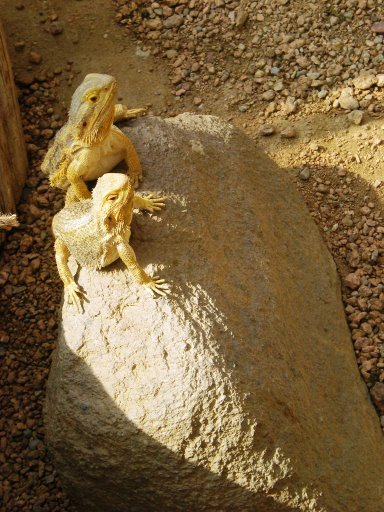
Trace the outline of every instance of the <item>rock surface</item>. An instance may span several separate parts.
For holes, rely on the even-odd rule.
[[[377,512],[384,507],[382,469],[384,446],[378,419],[359,375],[341,303],[339,285],[334,264],[300,197],[280,170],[242,134],[214,117],[185,115],[163,121],[153,117],[140,120],[128,132],[139,151],[145,174],[142,189],[168,195],[168,208],[158,216],[136,215],[132,240],[139,262],[150,272],[160,274],[172,284],[172,296],[155,300],[135,285],[120,263],[98,273],[81,269],[77,278],[88,294],[84,314],[78,314],[72,305],[63,305],[60,338],[49,380],[46,410],[47,435],[66,485],[81,511],[259,511]]]
[[[339,104],[342,109],[349,110],[354,110],[358,108],[359,108],[359,103],[352,95],[349,88],[346,89],[343,89],[339,98]]]

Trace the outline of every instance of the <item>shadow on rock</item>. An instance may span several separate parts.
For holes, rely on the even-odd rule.
[[[275,503],[272,498],[264,498],[264,504],[248,490],[228,480],[225,473],[218,475],[186,460],[182,453],[175,453],[144,432],[129,420],[107,393],[104,387],[81,358],[77,357],[62,343],[54,364],[60,366],[60,374],[70,372],[78,382],[82,397],[79,401],[78,389],[73,397],[69,388],[65,398],[67,407],[71,409],[71,415],[64,419],[56,408],[63,405],[63,397],[58,398],[55,391],[49,390],[49,416],[61,417],[61,423],[50,424],[47,435],[57,454],[56,462],[63,476],[74,501],[80,511],[104,512],[125,511],[159,511],[248,510],[251,503],[261,511],[285,512],[295,509]],[[65,359],[65,366],[60,363]]]

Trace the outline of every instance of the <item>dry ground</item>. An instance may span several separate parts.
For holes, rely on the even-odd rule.
[[[63,204],[60,194],[50,189],[37,169],[48,142],[62,122],[73,91],[87,72],[104,72],[117,76],[120,100],[134,107],[148,105],[152,114],[173,115],[186,110],[219,115],[239,126],[285,169],[304,197],[336,261],[343,283],[343,296],[361,374],[367,384],[384,428],[384,350],[383,313],[384,297],[383,194],[381,189],[384,130],[380,110],[382,91],[378,89],[358,93],[364,113],[362,125],[350,124],[346,112],[334,105],[339,90],[364,69],[365,48],[380,48],[380,41],[373,46],[367,43],[375,37],[369,29],[380,14],[369,1],[321,2],[314,4],[299,1],[273,0],[278,7],[277,14],[268,9],[268,2],[213,2],[234,21],[242,9],[252,14],[223,44],[219,28],[222,11],[199,10],[200,1],[161,2],[154,4],[163,20],[162,4],[169,4],[179,16],[191,16],[190,31],[174,28],[170,32],[147,30],[148,22],[158,15],[141,10],[151,2],[138,1],[132,10],[132,2],[97,0],[22,0],[15,2],[0,0],[1,13],[14,65],[31,165],[31,173],[19,209],[21,227],[9,235],[0,255],[0,307],[3,323],[0,327],[0,401],[3,415],[0,419],[0,507],[4,512],[73,510],[61,489],[59,480],[44,446],[44,430],[41,417],[45,383],[57,328],[55,316],[61,298],[61,284],[56,274],[50,231],[51,216]],[[339,50],[352,67],[304,93],[294,80],[290,81],[290,38],[270,42],[284,27],[276,27],[279,10],[290,19],[288,25],[309,27],[299,33],[321,42],[322,29],[330,42],[337,37],[355,37],[351,52],[344,52],[345,45],[335,46],[335,56],[327,55],[336,62]],[[266,76],[277,63],[283,69],[287,93]],[[269,55],[265,62],[251,72],[242,55],[250,44],[254,53],[247,62]],[[278,91],[273,102],[261,99],[262,94],[275,87]],[[287,112],[285,105],[289,97],[297,104],[291,113]],[[313,18],[297,21],[303,12],[312,12]],[[365,65],[380,74],[381,63]],[[266,126],[272,126],[270,137],[260,134]],[[205,36],[199,43],[195,41],[202,29]],[[324,50],[319,42],[312,55]],[[327,76],[330,63],[320,68]],[[281,53],[271,51],[274,46],[282,48]],[[251,45],[259,30],[262,35]],[[354,11],[343,10],[344,3]],[[208,51],[216,45],[216,53]],[[356,30],[349,30],[354,22]]]

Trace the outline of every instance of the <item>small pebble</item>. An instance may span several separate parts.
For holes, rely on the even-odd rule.
[[[59,21],[55,21],[51,23],[49,29],[51,34],[55,36],[58,35],[59,35],[64,31],[63,26]]]
[[[30,62],[34,64],[40,64],[42,61],[42,57],[40,53],[33,51],[32,50],[29,54],[29,62]]]
[[[343,90],[343,91],[338,100],[338,102],[341,108],[347,110],[354,110],[358,108],[359,108],[359,103],[352,95],[348,90]]]
[[[281,137],[284,138],[291,139],[296,137],[297,135],[297,133],[294,127],[290,126],[287,126],[286,128],[281,131]]]
[[[274,134],[275,132],[275,127],[271,125],[262,125],[259,130],[259,134],[263,136],[269,136]]]
[[[366,90],[370,88],[376,84],[377,82],[377,77],[372,73],[363,73],[354,79],[353,84],[356,89],[361,90]]]
[[[309,168],[304,167],[301,171],[300,170],[299,176],[301,180],[305,181],[309,180],[310,176],[311,176],[311,172]]]
[[[360,125],[362,122],[364,114],[363,111],[359,110],[355,110],[347,114],[348,121],[352,124],[356,125]]]
[[[266,101],[270,101],[273,100],[276,94],[275,91],[274,91],[270,89],[262,94],[262,99]]]
[[[25,48],[26,43],[23,41],[18,41],[14,43],[15,50],[20,52],[21,51]]]
[[[373,23],[372,28],[372,30],[376,33],[380,33],[380,34],[384,33],[384,21],[381,21]]]

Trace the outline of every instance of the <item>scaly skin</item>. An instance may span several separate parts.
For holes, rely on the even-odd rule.
[[[128,167],[128,172],[136,187],[142,175],[140,162],[136,151],[132,143],[127,136],[112,123],[116,121],[133,118],[145,112],[145,108],[129,109],[121,104],[115,104],[117,84],[114,77],[102,74],[88,74],[73,95],[67,122],[57,134],[43,161],[41,171],[49,176],[51,184],[67,191],[66,204],[92,197],[84,181],[94,180],[113,169],[121,160],[125,160]]]
[[[169,287],[163,280],[156,277],[151,278],[138,264],[134,251],[129,244],[130,230],[133,208],[145,209],[151,212],[157,211],[164,207],[164,197],[154,198],[151,194],[144,198],[134,194],[129,178],[125,174],[109,173],[99,178],[92,194],[92,199],[88,199],[65,206],[59,213],[54,216],[52,226],[55,239],[55,255],[59,274],[64,284],[65,297],[68,302],[74,303],[78,311],[82,310],[83,291],[76,283],[68,266],[68,259],[71,254],[81,266],[96,269],[102,268],[121,258],[138,283],[147,287],[153,295],[158,294],[163,296],[169,293]]]
[[[19,226],[19,222],[18,222],[16,214],[1,214],[1,211],[0,213],[0,229],[8,231],[15,227]]]

